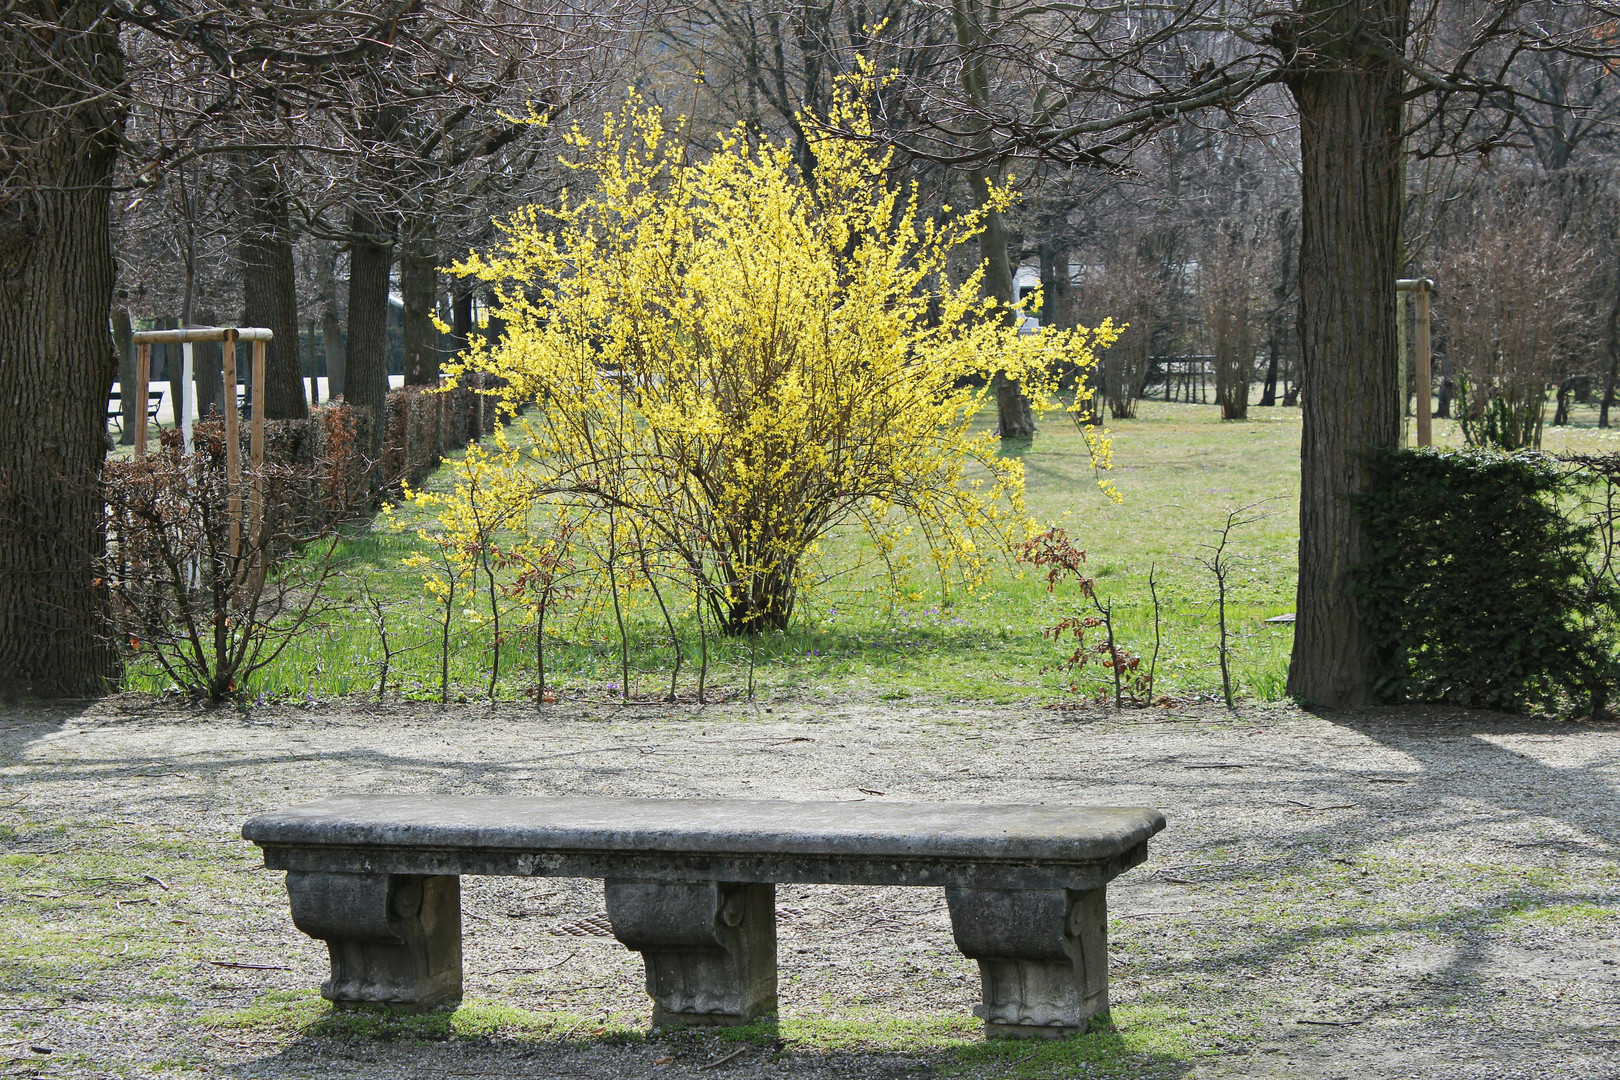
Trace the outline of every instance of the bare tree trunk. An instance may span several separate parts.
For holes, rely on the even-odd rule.
[[[115,345],[118,355],[118,378],[120,389],[120,445],[134,445],[136,408],[134,401],[136,370],[135,350],[132,339],[133,328],[129,311],[123,304],[126,298],[121,292],[118,305],[112,309],[112,327]]]
[[[346,354],[345,400],[349,404],[365,410],[371,418],[370,454],[374,459],[380,456],[384,435],[386,395],[389,389],[386,362],[389,275],[393,256],[393,244],[380,242],[377,224],[357,211],[353,217],[348,302],[349,332]]]
[[[420,233],[401,245],[400,262],[401,295],[403,300],[402,331],[404,354],[404,381],[406,385],[429,386],[438,384],[440,372],[438,332],[433,322],[434,306],[438,295],[436,242],[428,225],[426,233]]]
[[[1288,692],[1311,704],[1332,707],[1358,706],[1372,700],[1373,642],[1349,587],[1353,570],[1363,560],[1363,540],[1354,500],[1365,488],[1365,452],[1399,443],[1401,406],[1395,333],[1395,281],[1400,267],[1404,149],[1401,141],[1403,76],[1395,62],[1372,55],[1404,56],[1408,0],[1369,0],[1350,6],[1335,0],[1304,0],[1292,28],[1299,34],[1300,65],[1288,83],[1298,106],[1301,126],[1302,178],[1299,328],[1302,354],[1303,427],[1298,600]]]
[[[1278,329],[1274,320],[1268,330],[1268,364],[1261,398],[1258,404],[1262,407],[1274,407],[1276,403],[1276,395],[1279,361],[1279,352]]]
[[[338,312],[337,290],[334,267],[338,252],[333,248],[322,252],[319,267],[318,279],[321,301],[321,340],[328,382],[327,395],[329,401],[345,394],[345,346],[343,328]]]
[[[1287,384],[1284,357],[1286,351],[1287,310],[1297,268],[1296,233],[1296,219],[1291,209],[1278,213],[1275,228],[1275,260],[1273,266],[1272,312],[1268,320],[1268,367],[1264,391],[1260,405],[1274,407],[1277,402],[1277,385],[1280,373]],[[1284,405],[1294,405],[1293,395],[1285,390]]]
[[[1013,278],[1008,248],[1009,234],[1004,216],[998,210],[987,214],[984,228],[979,237],[980,251],[986,265],[984,292],[1008,305],[1013,303]],[[1030,403],[1018,383],[998,371],[994,377],[1000,437],[1004,439],[1028,439],[1033,437],[1036,430]],[[970,183],[978,204],[982,206],[989,200],[990,175],[981,171],[970,174]]]
[[[123,59],[115,25],[107,17],[107,3],[18,1],[5,9],[26,19],[0,18],[0,67],[7,72],[5,95],[0,95],[0,158],[13,167],[0,191],[0,421],[0,696],[85,697],[106,692],[122,670],[106,622],[106,590],[97,568],[105,549],[101,474],[106,452],[106,407],[118,364],[109,325],[115,274],[109,219],[110,189],[122,125]]]
[[[1066,311],[1068,267],[1068,252],[1050,240],[1043,240],[1038,246],[1042,294],[1042,304],[1040,316],[1043,327],[1059,328],[1066,324]]]
[[[308,403],[311,410],[319,406],[319,373],[316,355],[316,345],[318,338],[318,330],[316,321],[310,318],[306,323],[305,340],[307,340],[307,359]]]
[[[1216,336],[1213,359],[1216,398],[1222,409],[1222,415],[1225,420],[1246,419],[1252,371],[1252,359],[1249,355],[1247,327],[1240,324],[1241,315],[1232,315],[1227,328],[1231,333]]]
[[[294,419],[307,417],[308,411],[302,388],[296,286],[291,226],[286,195],[272,166],[262,162],[249,169],[243,178],[244,224],[238,245],[244,288],[243,320],[247,325],[268,327],[275,335],[266,350],[265,400],[262,405],[266,419]]]
[[[222,348],[219,342],[198,342],[193,347],[194,379],[196,387],[196,399],[197,417],[204,418],[212,411],[224,414],[223,357]],[[199,325],[216,325],[216,320],[213,311],[203,310],[196,315]]]
[[[1609,361],[1601,403],[1598,425],[1601,429],[1610,426],[1609,414],[1615,398],[1617,376],[1620,376],[1620,273],[1617,273],[1614,295],[1609,312],[1607,328],[1607,346]]]

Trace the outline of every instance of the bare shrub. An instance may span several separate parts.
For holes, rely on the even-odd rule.
[[[186,693],[215,702],[233,696],[251,675],[271,662],[328,607],[326,588],[334,572],[338,525],[347,515],[331,501],[342,488],[328,462],[244,468],[240,488],[229,482],[224,439],[218,424],[198,424],[192,454],[184,454],[178,432],[163,431],[161,447],[149,456],[109,463],[105,482],[108,543],[102,576],[110,592],[113,626],[119,641],[138,656],[149,656]]]
[[[1596,269],[1594,248],[1573,216],[1560,212],[1549,195],[1532,185],[1503,185],[1453,208],[1437,269],[1448,358],[1456,385],[1455,413],[1468,443],[1511,450],[1541,446],[1547,388],[1579,347],[1588,318],[1584,296],[1587,282]]]
[[[1098,367],[1101,394],[1113,419],[1133,419],[1151,367],[1152,335],[1160,285],[1158,264],[1144,253],[1141,245],[1123,237],[1107,254],[1102,276],[1087,290],[1088,306],[1098,312],[1106,312],[1127,326],[1116,342],[1103,352]]]
[[[1200,265],[1199,289],[1214,367],[1216,394],[1225,420],[1246,418],[1254,365],[1252,319],[1258,272],[1262,265],[1258,235],[1252,223],[1241,219],[1227,219],[1215,224]]]

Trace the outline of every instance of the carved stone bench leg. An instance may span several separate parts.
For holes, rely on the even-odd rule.
[[[304,933],[327,942],[331,960],[331,977],[321,987],[322,996],[338,1004],[385,1003],[417,1011],[460,1000],[462,993],[462,960],[458,877],[290,871],[286,878],[293,920]]]
[[[606,906],[616,939],[644,956],[647,989],[654,1002],[653,1025],[724,1026],[745,1024],[777,1012],[776,930],[773,883],[673,882],[641,882],[612,879],[605,881]]]
[[[1105,890],[992,890],[947,888],[947,896],[955,941],[963,954],[979,962],[984,1003],[974,1010],[984,1020],[987,1037],[1061,1037],[1086,1031],[1090,1018],[1108,1009]]]

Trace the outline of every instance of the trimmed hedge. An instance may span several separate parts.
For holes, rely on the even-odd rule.
[[[1538,452],[1511,454],[1485,449],[1442,451],[1428,449],[1384,451],[1369,458],[1369,487],[1359,504],[1367,554],[1353,585],[1376,641],[1377,691],[1385,699],[1428,701],[1520,711],[1539,707],[1554,710],[1578,703],[1601,715],[1617,670],[1613,646],[1619,596],[1610,579],[1591,569],[1601,564],[1601,531],[1578,497],[1583,475]]]
[[[419,486],[439,460],[446,447],[443,440],[448,431],[445,414],[450,397],[431,388],[410,386],[389,392],[386,398],[386,425],[380,469],[384,484],[391,487],[401,484],[413,487]]]
[[[401,484],[420,485],[444,456],[494,431],[496,412],[495,399],[480,392],[484,377],[478,373],[461,377],[464,384],[448,390],[432,387],[411,386],[390,391],[385,399],[385,427],[375,483],[382,491],[397,490]],[[373,499],[360,491],[367,482],[365,461],[357,448],[370,445],[369,416],[339,400],[313,409],[309,419],[265,422],[265,457],[268,465],[315,467],[325,492],[320,498],[326,502],[342,502],[351,507]],[[248,461],[250,425],[244,421],[240,429],[243,463]],[[216,418],[199,422],[199,428],[222,423]]]

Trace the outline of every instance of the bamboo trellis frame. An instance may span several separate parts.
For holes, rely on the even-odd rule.
[[[250,464],[253,481],[249,491],[248,535],[256,535],[263,520],[263,494],[260,481],[264,459],[264,402],[266,345],[274,337],[271,329],[244,327],[191,327],[179,329],[134,332],[132,338],[137,347],[136,380],[137,401],[144,403],[137,413],[134,452],[138,458],[146,455],[147,431],[147,412],[144,406],[149,389],[152,344],[222,342],[226,449],[232,549],[239,550],[242,532],[242,511],[239,412],[236,391],[237,381],[236,342],[252,342]],[[190,370],[184,370],[178,394],[173,389],[175,381],[171,377],[171,396],[175,403],[176,424],[189,430],[188,389]]]

